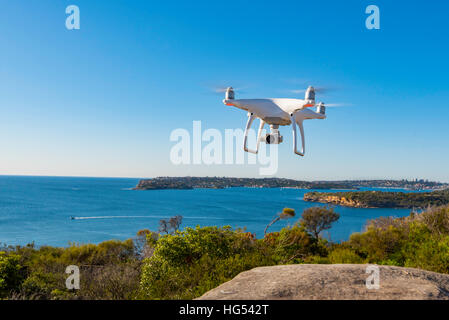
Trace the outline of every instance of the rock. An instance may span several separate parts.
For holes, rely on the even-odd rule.
[[[327,265],[322,264],[304,264],[300,265],[288,265],[264,267],[260,267],[241,273],[231,280],[204,294],[198,300],[233,300],[237,299],[250,300],[344,300],[369,300],[373,299],[402,300],[406,299],[433,300],[449,300],[449,275],[432,272],[411,268],[406,268],[390,266],[379,266],[379,289],[368,289],[366,285],[367,278],[373,273],[366,273],[368,265],[342,264]]]
[[[322,193],[313,192],[304,194],[303,199],[304,201],[324,203],[333,204],[350,207],[363,208],[374,208],[376,207],[371,207],[358,201],[352,200],[347,198],[343,196],[330,195],[326,193]]]

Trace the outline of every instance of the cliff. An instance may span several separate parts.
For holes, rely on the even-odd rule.
[[[382,300],[449,300],[449,275],[432,272],[411,268],[406,268],[390,266],[379,266],[379,289],[367,288],[366,283],[371,273],[366,273],[367,265],[344,264],[324,265],[303,264],[305,265],[287,265],[255,268],[241,273],[231,280],[204,294],[198,300]]]
[[[311,193],[306,193],[303,198],[304,201],[316,202],[333,204],[351,207],[364,208],[373,208],[365,204],[364,204],[359,201],[349,199],[343,196],[331,195],[327,194]]]
[[[430,206],[440,206],[449,204],[449,190],[439,190],[441,191],[425,192],[411,192],[407,193],[403,192],[366,191],[346,192],[336,192],[332,193],[326,192],[314,192],[306,193],[303,198],[306,201],[335,204],[345,206],[363,208],[426,208]]]

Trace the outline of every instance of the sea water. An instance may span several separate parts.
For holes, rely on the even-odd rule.
[[[138,230],[145,229],[158,231],[159,221],[177,215],[184,216],[181,227],[210,226],[223,226],[228,225],[234,228],[244,228],[262,238],[266,226],[284,207],[295,208],[297,217],[280,221],[270,227],[269,231],[276,231],[285,226],[294,224],[304,209],[313,206],[324,205],[302,201],[304,193],[314,190],[278,188],[236,188],[214,189],[172,190],[156,190],[142,191],[132,190],[137,184],[139,179],[115,178],[40,177],[31,176],[0,176],[0,243],[10,245],[23,245],[34,242],[36,246],[48,245],[57,246],[67,246],[71,243],[98,243],[106,240],[117,239],[124,240],[135,236]],[[351,233],[362,231],[367,221],[382,216],[393,216],[397,217],[409,215],[410,209],[369,209],[335,206],[335,210],[340,214],[340,219],[324,236],[334,241],[346,240]],[[340,190],[318,190],[326,192],[335,192]]]

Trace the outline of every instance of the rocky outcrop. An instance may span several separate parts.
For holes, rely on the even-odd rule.
[[[340,192],[312,192],[304,194],[304,200],[324,203],[328,203],[346,206],[364,208],[426,208],[430,206],[440,206],[449,204],[449,190],[444,190],[429,192],[402,192],[380,191],[370,190],[372,191]]]
[[[355,200],[349,199],[345,197],[334,195],[322,194],[311,192],[313,193],[306,193],[303,198],[305,202],[306,201],[325,203],[333,204],[351,207],[364,208],[369,208],[371,207],[367,205]]]
[[[292,300],[374,300],[380,299],[393,300],[449,300],[449,275],[436,273],[412,268],[406,268],[390,266],[379,266],[379,289],[367,288],[366,283],[373,284],[368,278],[372,273],[367,273],[367,265],[342,264],[328,265],[305,264],[301,265],[290,265],[263,267],[256,268],[239,274],[235,278],[204,294],[199,300],[208,300],[212,299],[225,300],[241,299],[250,300],[275,300],[279,299]]]

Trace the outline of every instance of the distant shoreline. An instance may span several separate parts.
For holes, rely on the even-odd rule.
[[[323,203],[359,208],[408,208],[406,209],[418,208],[422,209],[431,206],[440,206],[449,204],[449,189],[445,190],[426,192],[414,192],[410,193],[398,192],[374,191],[337,192],[336,193],[322,192],[311,192],[304,194],[303,200],[305,201]]]
[[[242,178],[220,177],[160,177],[152,179],[146,179],[140,180],[134,190],[150,190],[173,189],[183,190],[196,189],[220,189],[236,187],[257,188],[280,188],[303,189],[336,189],[341,190],[345,189],[356,190],[359,188],[348,185],[331,182],[311,182],[280,178]]]
[[[417,191],[423,190],[428,191],[440,190],[449,188],[449,184],[437,182],[432,182],[421,180],[417,181],[397,180],[354,180],[332,181],[305,181],[281,178],[244,178],[222,177],[158,177],[151,179],[141,179],[133,190],[153,190],[174,189],[178,190],[205,189],[221,189],[235,187],[260,188],[276,188],[330,190],[358,190],[362,188],[402,189],[406,190]]]

